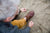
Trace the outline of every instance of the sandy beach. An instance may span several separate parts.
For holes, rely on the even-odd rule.
[[[30,33],[50,33],[50,0],[21,0],[21,2],[19,6],[19,8],[26,8],[27,10],[27,12],[22,13],[18,16],[20,17],[19,19],[24,17],[29,11],[33,10],[35,13],[34,17],[32,18],[31,18],[30,22],[32,20],[34,23],[34,25],[31,29]],[[21,16],[22,16],[23,17],[21,17]]]

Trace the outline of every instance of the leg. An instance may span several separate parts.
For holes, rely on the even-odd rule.
[[[27,21],[34,16],[34,12],[32,11],[30,11],[25,18],[19,20],[15,20],[10,23],[15,26],[16,25],[20,28],[21,28],[25,25],[26,25],[27,22],[25,21]]]
[[[12,21],[15,20],[16,20],[16,19],[21,12],[21,10],[19,10],[18,13]],[[17,13],[17,12],[16,11],[16,13]]]
[[[17,15],[15,17],[12,21],[16,19],[21,12],[26,12],[26,9],[24,8],[20,8],[22,9],[17,10],[16,14],[17,12]]]
[[[26,12],[26,9],[24,8],[20,8],[22,9],[17,10],[16,14],[17,14],[13,20],[12,21],[16,19],[18,15],[22,12]]]

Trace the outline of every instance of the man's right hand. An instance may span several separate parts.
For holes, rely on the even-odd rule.
[[[32,28],[34,24],[31,20],[29,23],[29,27]]]

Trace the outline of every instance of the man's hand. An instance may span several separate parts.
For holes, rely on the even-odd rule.
[[[29,27],[32,28],[34,24],[31,20],[29,23]]]
[[[26,8],[21,8],[21,10],[20,8],[21,12],[26,12]]]

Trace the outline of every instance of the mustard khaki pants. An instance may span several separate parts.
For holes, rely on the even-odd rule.
[[[11,23],[14,27],[15,25],[18,26],[20,28],[21,28],[26,25],[26,21],[23,17],[23,19],[17,20],[12,21]]]

